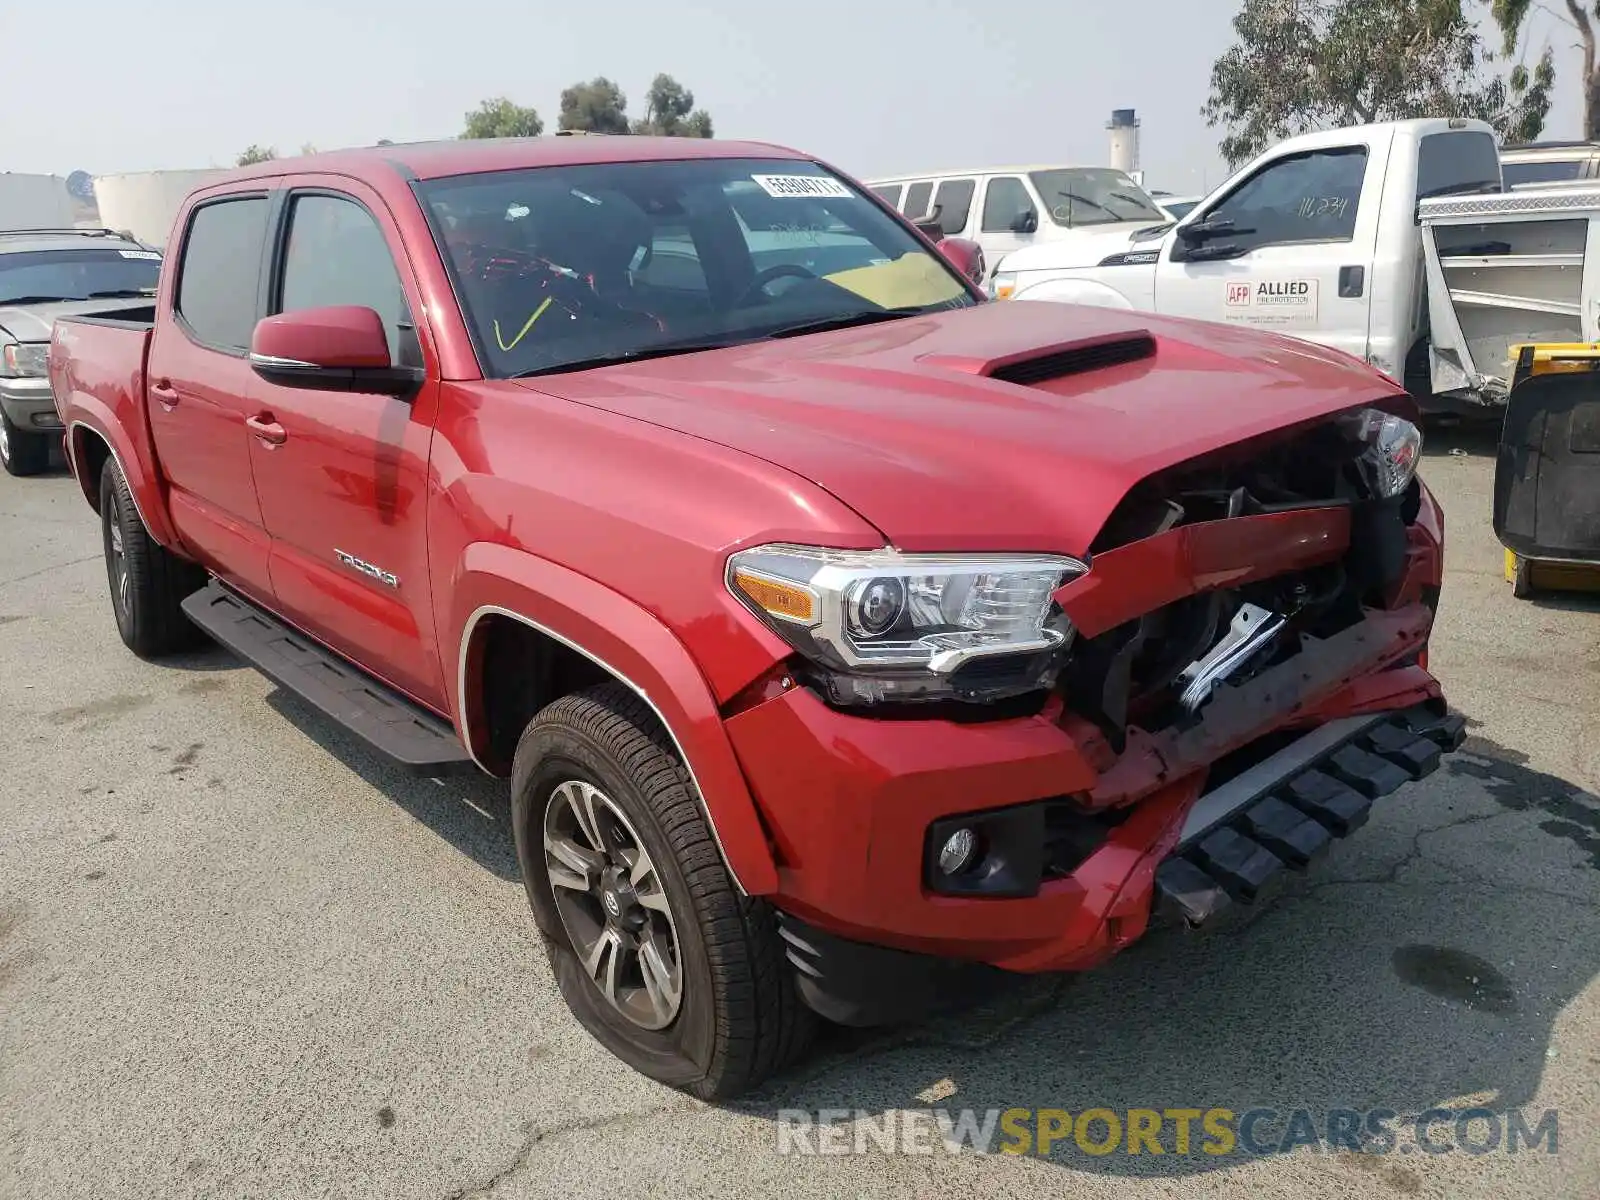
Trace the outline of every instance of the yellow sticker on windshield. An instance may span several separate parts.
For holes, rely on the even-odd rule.
[[[846,289],[883,308],[923,307],[948,301],[964,292],[946,268],[926,254],[908,253],[889,263],[853,268],[825,276],[829,282]]]

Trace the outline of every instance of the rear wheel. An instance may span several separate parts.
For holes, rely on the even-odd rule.
[[[199,566],[173,555],[149,536],[115,458],[107,458],[101,475],[100,500],[104,550],[111,600],[120,635],[127,646],[142,658],[154,658],[201,644],[204,635],[183,615],[180,602],[205,583],[205,574]]]
[[[771,906],[736,891],[700,808],[692,780],[651,710],[625,686],[608,683],[555,701],[536,716],[519,741],[513,767],[513,823],[526,889],[562,994],[579,1022],[615,1056],[653,1078],[706,1099],[727,1099],[756,1085],[802,1052],[815,1020],[794,989]]]
[[[50,460],[50,445],[51,435],[21,430],[0,411],[0,463],[8,473],[14,476],[29,476],[39,474],[48,468]]]

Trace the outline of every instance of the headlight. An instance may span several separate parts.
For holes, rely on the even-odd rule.
[[[1410,484],[1417,469],[1423,441],[1422,431],[1409,420],[1376,409],[1366,408],[1345,415],[1339,419],[1347,433],[1365,446],[1359,460],[1376,496],[1386,499],[1400,496]]]
[[[1015,290],[1017,277],[1015,272],[997,271],[990,280],[989,288],[991,299],[1002,300],[1011,298]]]
[[[1051,686],[1073,631],[1051,598],[1063,581],[1088,569],[1078,560],[1055,556],[906,554],[890,550],[859,552],[774,544],[737,553],[728,560],[727,586],[754,614],[823,671],[821,677],[835,702],[853,704],[900,700],[991,700]]]
[[[47,359],[48,343],[7,343],[0,353],[0,361],[3,365],[3,374],[12,377],[42,377],[48,374]]]

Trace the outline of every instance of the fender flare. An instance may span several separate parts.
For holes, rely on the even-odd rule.
[[[79,393],[72,397],[71,414],[65,441],[69,463],[83,493],[92,506],[98,507],[98,480],[86,479],[75,443],[80,429],[100,439],[107,447],[128,485],[137,513],[151,538],[164,548],[173,549],[179,545],[179,539],[169,520],[160,485],[149,465],[123,427],[103,404],[93,397]]]
[[[465,548],[454,574],[455,602],[448,618],[459,648],[453,702],[458,733],[477,765],[487,770],[479,754],[485,737],[481,713],[474,713],[471,703],[480,666],[475,660],[475,633],[486,616],[497,615],[518,621],[586,657],[635,693],[651,708],[674,743],[697,790],[702,811],[723,860],[736,886],[747,896],[768,895],[778,890],[777,868],[752,795],[726,733],[717,703],[696,663],[672,631],[647,610],[608,587],[567,568],[510,546],[475,542]]]
[[[1019,290],[1012,295],[1011,300],[1050,301],[1132,311],[1134,305],[1119,291],[1101,280],[1070,277],[1047,278],[1024,290]]]

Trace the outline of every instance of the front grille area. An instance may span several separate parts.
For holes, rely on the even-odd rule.
[[[1059,682],[1060,692],[1068,709],[1096,723],[1115,752],[1122,753],[1130,725],[1153,733],[1194,719],[1178,702],[1180,673],[1215,646],[1242,605],[1250,604],[1289,618],[1287,629],[1228,680],[1236,684],[1297,654],[1303,637],[1326,639],[1360,622],[1366,609],[1377,607],[1406,568],[1407,527],[1417,516],[1420,493],[1417,484],[1392,501],[1370,499],[1355,464],[1357,448],[1334,427],[1326,423],[1270,444],[1233,446],[1199,464],[1186,464],[1140,483],[1117,508],[1091,549],[1091,557],[1183,527],[1204,523],[1220,532],[1230,520],[1307,510],[1344,509],[1349,515],[1349,550],[1337,561],[1180,599],[1077,642]]]

